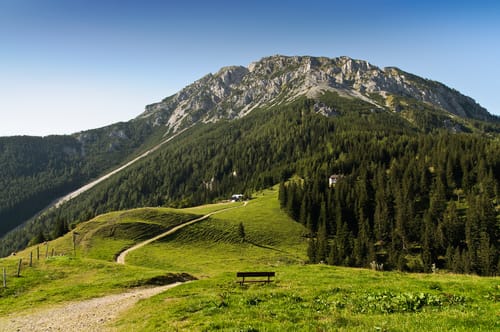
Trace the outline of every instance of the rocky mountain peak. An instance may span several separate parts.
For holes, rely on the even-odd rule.
[[[491,115],[472,99],[440,83],[421,78],[392,66],[382,69],[363,60],[357,60],[344,56],[333,58],[305,56],[292,56],[274,55],[249,64],[248,67],[234,66],[223,67],[216,74],[209,74],[161,102],[146,106],[146,111],[139,117],[146,118],[154,125],[165,125],[174,131],[200,121],[211,122],[221,119],[231,119],[244,116],[256,108],[290,102],[301,96],[315,98],[327,91],[333,91],[344,97],[360,99],[388,111],[397,111],[401,108],[393,102],[394,96],[401,98],[409,98],[426,104],[454,115],[479,119],[488,119]]]
[[[241,66],[227,66],[229,67],[224,67],[219,70],[215,75],[217,77],[221,80],[224,85],[228,86],[228,87],[233,85],[238,84],[242,81],[243,77],[250,71],[245,67]]]

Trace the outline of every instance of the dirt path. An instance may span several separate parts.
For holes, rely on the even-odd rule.
[[[107,331],[111,330],[106,324],[114,320],[122,312],[130,308],[137,302],[142,299],[148,298],[164,291],[182,284],[181,282],[168,285],[151,288],[143,288],[124,293],[111,295],[78,302],[72,302],[52,308],[42,310],[26,315],[20,316],[15,314],[0,318],[0,331],[36,332],[41,331]]]
[[[173,284],[150,288],[142,288],[123,293],[110,295],[83,301],[67,303],[26,314],[15,313],[0,318],[0,332],[9,332],[14,331],[18,332],[65,331],[80,331],[84,332],[91,331],[111,331],[112,329],[107,324],[116,319],[121,313],[130,308],[141,299],[145,299],[182,284],[182,282],[178,282]],[[124,264],[126,255],[130,252],[146,245],[161,238],[174,233],[180,229],[192,224],[206,219],[212,215],[218,213],[232,209],[247,206],[247,201],[244,204],[219,210],[208,214],[202,217],[189,221],[155,237],[140,243],[122,252],[117,259],[117,263]]]

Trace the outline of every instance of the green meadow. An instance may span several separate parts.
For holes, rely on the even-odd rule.
[[[132,287],[147,286],[180,279],[180,273],[188,273],[194,280],[140,302],[107,327],[120,331],[399,331],[477,331],[498,330],[500,326],[500,278],[448,274],[444,271],[434,274],[410,274],[307,264],[305,229],[280,212],[277,189],[259,192],[247,203],[226,203],[179,210],[159,208],[149,208],[109,213],[79,225],[73,232],[39,247],[40,259],[36,258],[36,246],[0,260],[0,268],[5,267],[8,272],[7,287],[0,290],[0,315],[23,313],[62,303],[122,292]],[[207,219],[186,227],[173,234],[130,253],[124,266],[113,262],[120,251],[187,221],[212,212],[216,212]],[[269,284],[254,283],[241,286],[237,282],[236,271],[276,271],[275,281]],[[18,263],[22,257],[21,276],[16,278]],[[32,267],[28,266],[30,252],[34,257]]]

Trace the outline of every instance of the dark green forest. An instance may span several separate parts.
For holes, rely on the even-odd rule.
[[[445,268],[456,273],[475,273],[481,275],[495,275],[500,267],[498,246],[500,237],[500,221],[498,217],[500,161],[500,146],[498,140],[491,140],[476,136],[460,134],[439,133],[435,135],[400,136],[391,141],[361,135],[344,141],[337,141],[337,145],[350,144],[349,153],[355,156],[356,162],[348,165],[336,159],[325,158],[317,160],[297,178],[280,184],[280,205],[291,217],[305,225],[309,231],[309,244],[308,255],[311,262],[322,262],[337,265],[366,267],[377,264],[385,268],[430,273],[433,263],[435,268]],[[339,176],[337,183],[330,186],[327,180],[328,174],[325,169]]]
[[[54,200],[77,188],[128,158],[152,133],[152,129],[139,121],[127,123],[119,123],[111,126],[79,133],[74,135],[38,137],[23,136],[5,137],[0,138],[0,200],[0,236],[36,214]]]
[[[282,206],[293,218],[307,226],[310,240],[309,256],[311,261],[354,266],[367,266],[374,261],[389,269],[428,271],[432,264],[459,272],[471,272],[487,275],[498,272],[498,188],[500,180],[500,141],[497,136],[498,124],[458,120],[454,123],[445,123],[449,118],[436,110],[423,108],[388,112],[362,102],[325,94],[319,101],[335,109],[336,116],[326,117],[315,112],[318,101],[301,98],[290,104],[257,110],[242,119],[194,126],[154,153],[57,209],[46,212],[20,230],[9,233],[2,241],[0,250],[3,255],[26,245],[59,236],[79,222],[87,220],[101,213],[143,206],[161,206],[184,207],[226,199],[236,192],[246,194],[281,183],[280,197]],[[333,174],[341,175],[336,187],[328,187],[328,177]]]
[[[80,163],[78,142],[73,137],[57,136],[43,137],[9,137],[0,139],[0,163],[2,167],[0,171],[0,188],[0,234],[3,234],[31,216],[44,207],[53,199],[79,185],[85,178],[82,173],[83,170],[78,167]]]

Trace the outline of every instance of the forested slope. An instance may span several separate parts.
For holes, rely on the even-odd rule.
[[[469,134],[452,134],[440,132],[432,136],[424,135],[390,137],[378,141],[363,134],[343,142],[350,145],[351,156],[355,156],[356,162],[348,166],[342,160],[325,157],[316,159],[298,178],[280,185],[281,206],[296,220],[305,225],[309,230],[310,243],[308,254],[311,261],[338,265],[367,267],[371,264],[383,265],[385,269],[395,269],[422,272],[430,272],[432,268],[444,268],[459,273],[476,273],[482,275],[494,275],[499,272],[500,264],[499,257],[500,223],[499,206],[500,142]],[[326,180],[327,174],[324,170],[329,170],[337,175],[337,183],[330,186]]]
[[[433,220],[434,228],[427,227],[427,234],[435,230],[452,200],[458,201],[461,215],[468,212],[464,197],[478,197],[487,181],[490,185],[488,202],[493,203],[497,196],[500,171],[499,139],[495,136],[498,125],[494,123],[470,122],[458,119],[453,127],[442,126],[442,114],[435,109],[403,110],[399,113],[375,109],[369,104],[332,94],[324,94],[320,100],[321,104],[336,110],[336,115],[329,117],[318,114],[318,101],[300,97],[293,103],[256,110],[242,119],[195,126],[180,135],[153,154],[56,210],[50,211],[25,227],[23,231],[14,232],[3,240],[2,253],[24,246],[28,241],[57,236],[69,226],[104,212],[143,206],[189,206],[230,197],[234,193],[247,193],[285,181],[295,174],[305,180],[296,194],[287,196],[286,209],[297,219],[309,226],[312,238],[316,238],[322,223],[326,226],[326,254],[311,254],[311,260],[329,259],[330,243],[335,240],[337,219],[346,230],[347,237],[357,240],[362,225],[368,225],[369,239],[355,247],[365,249],[359,259],[343,257],[334,263],[352,265],[366,265],[373,257],[374,250],[367,250],[379,241],[384,241],[384,251],[392,239],[387,229],[375,236],[374,229],[376,202],[382,200],[387,204],[387,219],[382,227],[392,227],[398,218],[406,220],[416,229],[398,229],[405,234],[398,243],[407,250],[412,246],[421,246],[424,221]],[[441,245],[463,253],[466,230],[451,238]],[[344,180],[335,191],[328,189],[328,177],[332,174],[342,174]],[[300,212],[303,198],[307,192],[314,196],[304,208],[310,216]],[[441,255],[442,251],[432,247],[431,258],[426,258],[426,263]],[[397,267],[398,258],[391,258],[385,263]],[[319,222],[322,211],[328,216],[328,222]],[[355,243],[350,240],[345,249],[354,250]],[[496,250],[495,238],[491,237],[488,244]],[[430,204],[439,199],[440,205]],[[424,250],[414,249],[418,254]],[[338,196],[338,203],[332,198]]]
[[[86,183],[108,169],[119,164],[130,157],[140,147],[148,144],[148,138],[154,137],[154,130],[142,121],[134,121],[126,123],[119,123],[103,128],[86,131],[72,135],[39,137],[22,136],[6,137],[0,138],[0,189],[0,236],[14,228],[34,215],[54,200]]]

